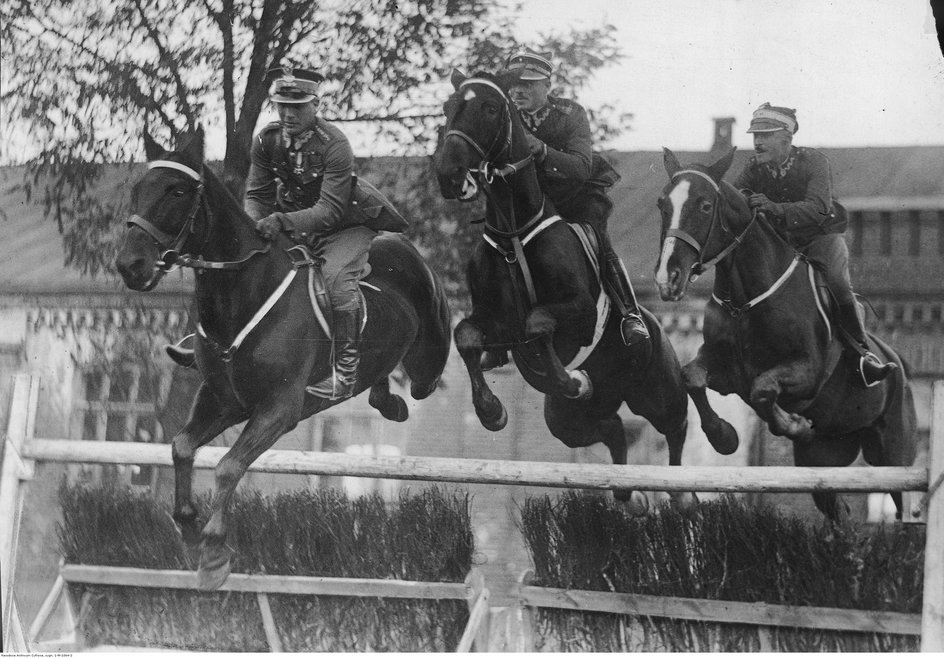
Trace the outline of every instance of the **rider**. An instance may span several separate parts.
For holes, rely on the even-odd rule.
[[[847,224],[844,210],[836,204],[832,196],[832,184],[829,164],[825,154],[810,148],[792,146],[792,139],[798,128],[795,110],[763,103],[755,112],[747,132],[753,134],[754,154],[734,182],[736,188],[745,192],[750,207],[759,211],[785,233],[791,245],[815,263],[823,273],[828,287],[838,303],[838,320],[851,348],[858,357],[860,374],[864,383],[870,386],[885,378],[898,365],[883,362],[869,350],[866,332],[857,309],[848,268],[848,248],[842,235]]]
[[[332,373],[308,391],[315,395],[334,400],[350,397],[355,387],[360,357],[358,343],[362,317],[358,281],[369,272],[368,251],[376,231],[364,225],[361,213],[348,212],[352,194],[354,157],[349,142],[340,130],[317,115],[320,101],[318,91],[323,76],[316,72],[283,67],[269,72],[272,83],[269,97],[278,111],[279,121],[266,125],[253,140],[244,204],[245,210],[256,223],[257,234],[270,241],[280,232],[288,234],[295,242],[314,246],[323,262],[322,270],[332,307],[332,327],[336,358]],[[192,350],[183,349],[179,345],[166,348],[171,357],[183,365],[193,364]]]
[[[600,241],[602,257],[601,274],[610,296],[621,312],[621,336],[627,347],[649,341],[649,333],[641,315],[630,280],[622,263],[612,246],[606,228],[613,205],[605,190],[619,180],[619,176],[601,156],[592,153],[590,125],[584,108],[574,101],[550,95],[553,67],[548,57],[529,52],[521,52],[509,57],[503,76],[511,80],[509,95],[519,111],[534,159],[541,188],[549,197],[561,216],[570,222],[589,224],[596,232]],[[506,352],[489,350],[483,360],[483,370],[507,364]]]

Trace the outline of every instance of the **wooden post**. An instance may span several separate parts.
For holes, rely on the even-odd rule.
[[[32,464],[22,458],[23,449],[27,439],[32,435],[39,379],[25,374],[15,375],[8,425],[2,451],[3,458],[0,467],[0,608],[2,612],[2,638],[26,637],[24,630],[19,624],[19,618],[14,613],[13,590],[16,561],[16,550],[22,504],[20,481],[32,477]],[[18,650],[4,646],[5,651]]]
[[[924,572],[921,648],[922,652],[944,652],[944,547],[944,482],[944,416],[944,381],[936,381],[932,387],[931,419],[929,446],[929,465],[926,513],[927,518]]]

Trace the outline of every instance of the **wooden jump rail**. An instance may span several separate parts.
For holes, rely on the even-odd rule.
[[[928,467],[846,467],[840,468],[760,467],[709,467],[625,466],[412,457],[371,457],[274,449],[262,455],[249,470],[273,473],[314,474],[467,483],[481,483],[606,490],[626,488],[648,491],[745,492],[867,492],[924,491],[927,523],[921,638],[921,651],[944,651],[944,550],[944,492],[944,380],[934,383]],[[39,381],[25,374],[16,377],[0,482],[0,575],[4,638],[22,638],[22,629],[17,629],[9,566],[14,565],[19,505],[19,481],[31,478],[33,461],[54,461],[75,463],[173,465],[169,445],[112,442],[102,443],[33,438],[33,425]],[[196,452],[196,468],[213,468],[227,449],[207,447]]]
[[[304,596],[332,596],[434,600],[466,600],[470,607],[470,617],[457,648],[457,652],[469,652],[474,643],[484,650],[489,594],[480,571],[472,570],[464,583],[427,582],[380,579],[342,578],[276,575],[256,575],[232,573],[217,591],[228,592],[255,593],[268,645],[271,652],[281,653],[283,649],[275,617],[271,611],[269,595]],[[45,599],[29,632],[30,639],[39,637],[68,584],[79,583],[91,585],[175,589],[199,592],[196,572],[191,571],[144,569],[140,568],[62,564],[57,579]],[[88,592],[83,599],[78,617],[83,617],[90,597]]]

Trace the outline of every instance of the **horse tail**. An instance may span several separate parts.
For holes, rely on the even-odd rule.
[[[440,277],[425,261],[413,245],[402,236],[389,236],[393,251],[395,251],[398,268],[407,273],[406,292],[417,314],[418,328],[415,338],[402,359],[403,366],[411,381],[411,394],[414,399],[424,399],[435,391],[447,363],[452,341],[451,323],[452,317],[444,285]]]

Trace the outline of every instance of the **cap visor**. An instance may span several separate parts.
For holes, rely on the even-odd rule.
[[[270,96],[270,101],[272,102],[288,104],[301,104],[309,102],[315,99],[316,95],[307,95],[299,97],[297,96],[287,96],[279,94],[274,94]]]

